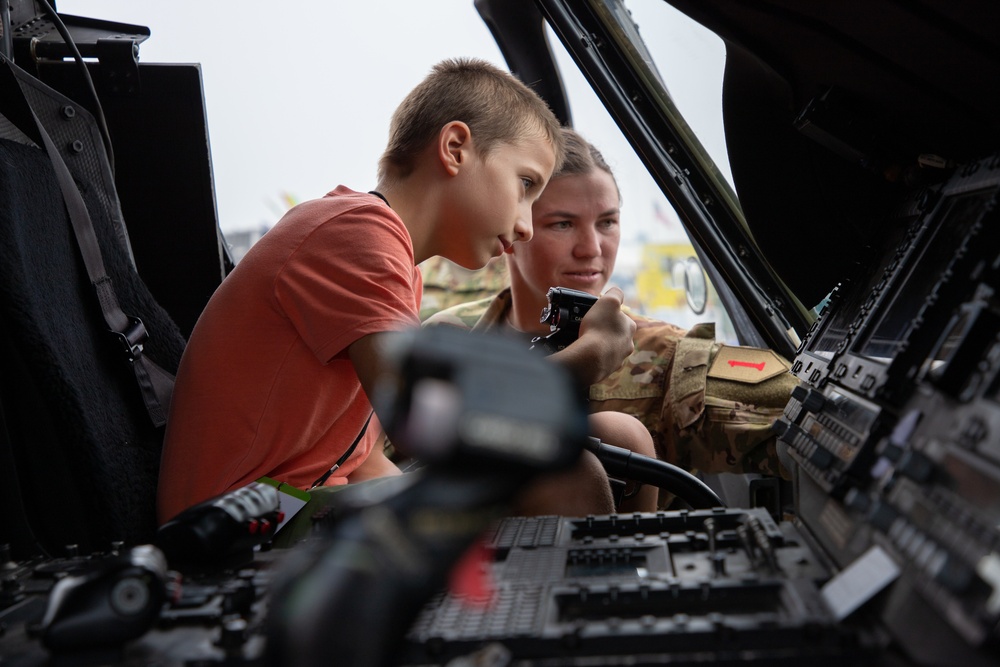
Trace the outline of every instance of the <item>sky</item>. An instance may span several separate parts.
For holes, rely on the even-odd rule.
[[[385,145],[390,114],[402,99],[441,59],[474,56],[507,67],[471,0],[280,0],[57,0],[59,13],[148,26],[152,35],[140,45],[140,62],[201,63],[220,226],[224,232],[272,226],[292,202],[321,196],[341,183],[359,191],[374,187],[377,161]],[[658,0],[628,0],[628,5],[677,104],[724,173],[728,174],[721,124],[721,79],[725,56],[721,40]],[[554,35],[549,37],[565,77],[575,128],[602,150],[616,174],[623,196],[623,234],[626,244],[635,240],[672,240],[680,231],[673,212]]]

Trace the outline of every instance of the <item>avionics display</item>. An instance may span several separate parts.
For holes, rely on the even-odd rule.
[[[830,358],[848,338],[850,326],[857,321],[859,313],[867,300],[875,299],[875,287],[892,275],[890,264],[900,261],[895,256],[901,253],[900,247],[904,239],[912,237],[919,225],[912,221],[908,223],[902,221],[894,226],[880,252],[873,253],[873,261],[858,270],[860,275],[849,284],[842,286],[844,297],[830,306],[829,321],[825,322],[816,340],[809,345],[809,350],[821,357]]]
[[[900,278],[905,288],[898,291],[880,316],[856,345],[857,353],[870,358],[892,360],[904,340],[904,336],[934,287],[953,258],[957,249],[973,224],[981,218],[988,204],[996,194],[995,187],[976,192],[964,193],[944,198],[931,224],[936,227],[932,236],[927,241],[920,257],[914,259],[904,270]]]

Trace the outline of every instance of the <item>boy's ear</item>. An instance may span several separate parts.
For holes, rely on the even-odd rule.
[[[438,146],[438,155],[447,173],[452,176],[456,175],[467,161],[472,149],[472,140],[471,131],[467,124],[461,121],[449,121],[439,133]]]

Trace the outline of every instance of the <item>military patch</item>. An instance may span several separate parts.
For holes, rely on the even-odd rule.
[[[714,378],[746,383],[755,384],[789,371],[788,365],[776,354],[771,350],[748,347],[721,345],[709,369],[708,376]]]

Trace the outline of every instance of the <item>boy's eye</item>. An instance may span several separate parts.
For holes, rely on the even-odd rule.
[[[526,191],[531,189],[534,184],[532,179],[526,177],[522,177],[521,179],[523,186]]]

